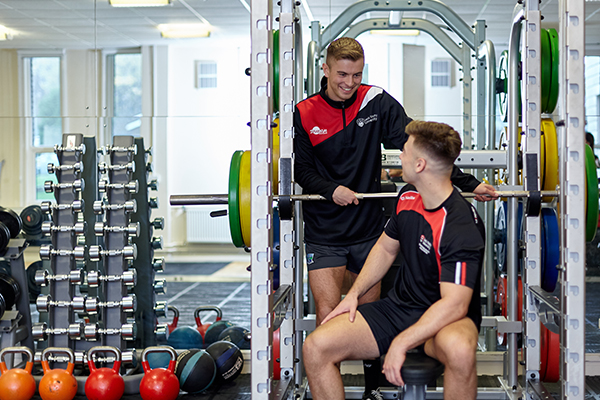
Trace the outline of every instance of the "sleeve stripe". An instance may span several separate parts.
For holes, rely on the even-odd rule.
[[[455,272],[455,282],[453,283],[460,285],[466,285],[467,267],[467,266],[466,262],[462,262],[458,261],[457,263],[456,261]]]
[[[461,262],[457,262],[455,268],[455,284],[460,284],[461,280],[461,274],[462,270],[461,266]]]

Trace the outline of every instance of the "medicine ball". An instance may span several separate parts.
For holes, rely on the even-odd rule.
[[[210,387],[214,380],[216,375],[216,370],[215,361],[205,350],[195,349],[182,352],[177,359],[175,373],[180,383],[180,388],[184,391],[190,393],[196,393],[204,391]]]
[[[219,335],[226,329],[235,325],[228,321],[223,320],[219,320],[211,324],[206,331],[204,337],[204,341],[207,345],[219,341]]]
[[[182,326],[184,327],[179,327],[174,330],[169,335],[167,342],[168,345],[176,349],[199,349],[203,347],[203,340],[201,335],[196,329],[189,326]]]
[[[234,326],[223,330],[219,336],[219,341],[227,341],[235,344],[238,348],[243,349],[250,349],[250,341],[246,339],[246,335],[250,333],[250,331],[242,327],[238,326]]]
[[[243,356],[239,348],[233,343],[225,341],[217,341],[209,346],[206,350],[212,357],[215,362],[217,370],[216,381],[220,383],[225,383],[230,382],[237,378],[241,372],[244,364]]]
[[[160,368],[167,369],[171,360],[171,355],[167,352],[150,352],[146,354],[146,359],[151,369],[155,369]]]

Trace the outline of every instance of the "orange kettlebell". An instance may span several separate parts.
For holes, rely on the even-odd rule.
[[[174,372],[176,366],[177,354],[173,348],[169,346],[153,346],[145,349],[142,353],[142,364],[144,376],[140,382],[140,395],[143,400],[174,400],[178,397],[180,389],[179,381]],[[168,368],[159,368],[151,369],[148,362],[147,355],[155,352],[167,352],[171,357]]]
[[[85,383],[85,391],[86,397],[90,400],[119,400],[123,396],[125,387],[124,380],[119,373],[121,365],[121,353],[117,348],[109,346],[97,346],[92,348],[87,352],[88,363],[90,374]],[[113,353],[116,357],[112,368],[101,368],[97,369],[95,364],[94,355],[100,352],[106,352]]]
[[[0,350],[0,371],[2,374],[0,377],[0,400],[28,400],[32,398],[36,390],[36,382],[31,374],[33,365],[33,353],[28,347],[8,347]],[[4,354],[13,354],[15,353],[22,353],[27,355],[28,359],[24,369],[20,369],[14,368],[9,370],[6,365],[4,358]]]
[[[202,324],[200,317],[200,312],[205,311],[215,311],[217,315],[215,322],[222,320],[222,312],[220,308],[216,306],[212,306],[208,305],[209,306],[200,306],[194,310],[194,316],[196,324],[196,328],[201,334],[204,340],[206,332],[211,325],[211,323]]]
[[[74,351],[68,348],[48,347],[42,351],[41,362],[44,374],[39,384],[39,391],[40,395],[43,400],[72,400],[75,396],[77,392],[77,382],[73,374],[75,356]],[[51,353],[58,353],[67,354],[69,358],[66,369],[50,369],[47,355]]]
[[[178,324],[179,316],[179,310],[175,307],[170,305],[169,304],[167,308],[169,311],[173,311],[174,315],[172,322],[167,325],[169,334],[170,333],[172,333],[174,329],[176,329]]]

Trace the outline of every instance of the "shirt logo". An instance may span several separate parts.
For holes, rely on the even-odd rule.
[[[307,264],[311,264],[314,263],[314,253],[308,253],[306,256],[307,260]]]
[[[367,124],[371,122],[377,121],[377,114],[374,114],[366,118],[358,118],[356,121],[357,125],[362,128],[363,127]]]
[[[425,237],[424,235],[421,235],[419,242],[419,248],[423,253],[428,254],[430,253],[432,245]]]
[[[313,135],[327,135],[327,129],[320,129],[317,125],[310,130],[310,133]]]

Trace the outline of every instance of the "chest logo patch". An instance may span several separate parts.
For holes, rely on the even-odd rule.
[[[315,135],[327,135],[327,129],[322,129],[317,126],[315,126],[310,130],[310,134]]]
[[[419,242],[419,250],[426,254],[430,254],[431,249],[432,245],[425,237],[424,235],[421,235]]]
[[[377,121],[377,114],[374,114],[366,118],[358,118],[356,121],[357,125],[362,128],[363,127],[367,124],[371,122]]]

